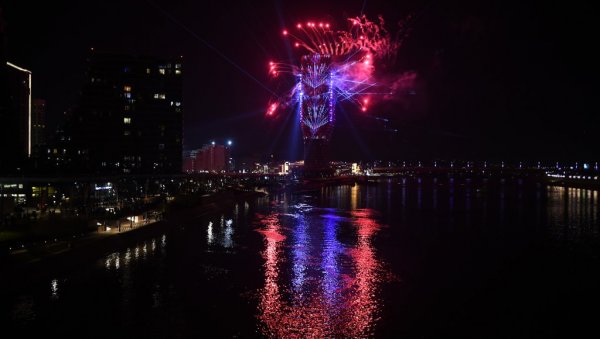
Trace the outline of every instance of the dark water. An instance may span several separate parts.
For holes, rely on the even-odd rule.
[[[310,194],[283,193],[266,198],[239,202],[223,214],[190,218],[163,234],[109,255],[74,272],[41,279],[1,293],[0,315],[4,330],[25,335],[119,338],[201,337],[211,333],[224,337],[361,337],[372,336],[428,338],[437,337],[509,338],[516,337],[596,337],[600,312],[600,211],[597,191],[541,186],[533,182],[414,179],[383,180],[375,184],[329,187]]]

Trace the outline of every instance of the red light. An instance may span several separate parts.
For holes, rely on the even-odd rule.
[[[299,47],[300,45],[297,41],[295,44],[295,47]]]
[[[274,103],[270,105],[268,110],[267,111],[267,115],[271,116],[272,115],[273,115],[277,107],[277,105],[278,104]]]
[[[365,104],[368,103],[369,100],[365,98],[363,101]]]
[[[288,33],[288,31],[287,30],[283,30],[283,35],[287,35]]]
[[[366,107],[362,107],[362,111],[365,112],[367,111],[367,108]]]
[[[299,22],[299,24],[297,24],[297,28],[300,29],[302,28],[302,26]]]
[[[325,28],[329,28],[330,26],[328,22],[325,26],[327,27]]]
[[[319,23],[319,27],[323,27],[323,23]]]

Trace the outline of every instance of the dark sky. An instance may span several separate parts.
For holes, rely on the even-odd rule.
[[[346,160],[365,159],[439,158],[498,159],[597,159],[599,153],[597,93],[598,59],[594,9],[583,2],[473,1],[426,2],[422,1],[205,1],[167,0],[47,1],[36,3],[14,0],[2,2],[7,31],[7,53],[10,60],[33,71],[34,96],[46,98],[50,126],[60,121],[62,112],[76,105],[88,48],[111,52],[166,57],[184,56],[184,138],[186,146],[194,149],[211,140],[234,139],[236,156],[273,154],[277,159],[301,157],[300,141],[292,118],[266,119],[264,113],[270,94],[263,86],[275,89],[275,84],[267,76],[267,62],[272,59],[286,59],[287,50],[280,33],[282,28],[309,19],[325,19],[345,28],[344,18],[360,14],[361,10],[371,18],[383,14],[392,33],[400,20],[412,14],[411,30],[390,70],[391,74],[413,71],[418,75],[413,94],[397,101],[373,107],[368,116],[347,106],[337,110],[338,120],[333,139],[333,158]],[[390,120],[386,125],[373,117],[385,117]]]

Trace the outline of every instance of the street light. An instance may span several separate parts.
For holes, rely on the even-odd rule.
[[[214,145],[215,145],[215,141],[212,141],[211,144]]]
[[[231,146],[232,144],[232,140],[228,140],[227,142],[228,146]]]

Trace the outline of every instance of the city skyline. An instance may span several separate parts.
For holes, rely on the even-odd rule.
[[[236,138],[235,155],[247,156],[257,153],[274,154],[278,159],[302,159],[301,141],[295,140],[294,124],[282,120],[266,121],[264,115],[271,88],[264,61],[276,57],[287,59],[286,44],[280,35],[281,29],[311,18],[324,18],[343,28],[346,15],[358,15],[363,11],[372,18],[384,13],[391,33],[403,17],[413,16],[406,39],[392,68],[400,72],[416,72],[415,88],[402,100],[387,104],[376,105],[366,115],[351,107],[341,111],[332,139],[332,159],[337,160],[359,160],[412,158],[517,159],[565,160],[590,158],[598,152],[593,133],[599,117],[587,108],[592,102],[593,55],[580,52],[589,33],[587,19],[575,19],[572,9],[552,5],[538,6],[530,2],[516,8],[512,3],[481,4],[465,2],[455,6],[435,4],[423,6],[411,1],[395,4],[373,1],[329,2],[318,7],[269,2],[258,5],[210,2],[202,7],[182,0],[174,3],[136,1],[119,5],[115,2],[85,6],[74,3],[40,5],[44,10],[30,12],[25,6],[15,3],[3,4],[8,60],[32,70],[34,79],[33,97],[47,100],[48,131],[52,132],[65,112],[75,107],[83,79],[85,56],[92,47],[100,51],[141,56],[174,57],[183,56],[186,72],[184,79],[184,147],[196,148],[214,138]],[[559,13],[564,25],[549,25]]]
[[[477,338],[592,337],[597,330],[600,272],[600,149],[596,97],[595,6],[581,2],[365,0],[224,0],[32,1],[0,0],[0,299],[0,318],[7,335],[86,338],[131,337],[172,338],[225,337]]]

